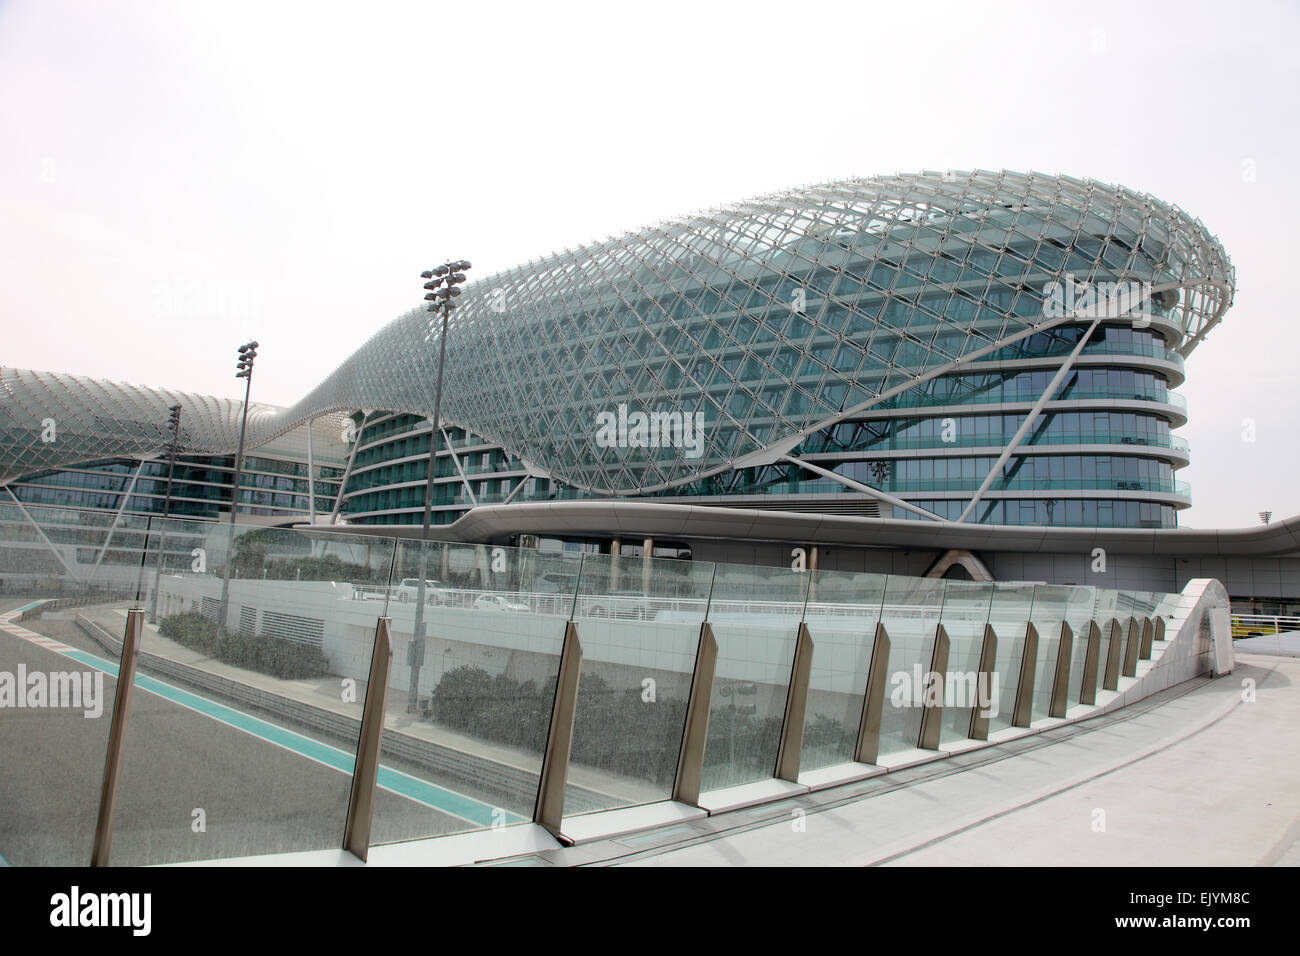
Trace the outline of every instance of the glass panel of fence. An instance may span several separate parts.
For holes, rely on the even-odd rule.
[[[1119,621],[1122,632],[1126,637],[1130,620],[1136,612],[1132,592],[1126,591],[1116,591],[1115,616]]]
[[[1031,612],[1034,584],[995,584],[990,611],[989,623],[994,627],[998,640],[995,667],[998,674],[998,697],[995,713],[990,717],[989,728],[990,734],[1012,727],[1014,707],[1019,687],[1019,676],[1026,635],[1026,627]]]
[[[1074,642],[1072,648],[1070,677],[1067,694],[1067,708],[1075,705],[1079,702],[1087,656],[1089,635],[1097,598],[1097,588],[1085,586],[1073,586],[1071,590],[1066,612],[1066,619],[1072,629]]]
[[[123,594],[135,588],[142,540],[135,528],[134,516],[119,516],[110,512],[87,512],[49,507],[16,506],[11,503],[0,507],[0,535],[6,543],[5,556],[0,566],[0,588],[10,594],[53,599],[84,595],[89,597],[108,592]],[[143,530],[149,519],[141,517],[137,526]]]
[[[908,578],[888,576],[882,611],[882,619],[891,643],[886,697],[882,710],[879,755],[883,757],[917,748],[926,687],[925,675],[931,670],[936,630],[940,619],[946,582],[940,579]]]
[[[885,591],[885,575],[812,570],[804,619],[814,645],[800,765],[801,773],[853,761],[875,635]]]
[[[47,508],[23,509],[0,503],[0,619],[11,627],[0,633],[0,858],[15,866],[83,866],[90,862],[116,683],[116,655],[90,639],[77,623],[77,615],[111,600],[107,579],[94,575],[95,558],[106,539],[112,517]],[[122,590],[134,585],[135,574],[123,575]]]
[[[1137,656],[1140,661],[1142,638],[1147,622],[1154,610],[1156,603],[1155,596],[1152,592],[1142,591],[1130,592],[1133,614],[1136,620],[1137,628],[1138,651]]]
[[[1155,616],[1162,617],[1166,619],[1166,625],[1168,625],[1168,620],[1174,613],[1178,606],[1180,594],[1174,593],[1156,593],[1156,599]]]
[[[1117,617],[1118,601],[1118,593],[1110,589],[1096,589],[1096,603],[1093,614],[1094,619],[1102,630],[1103,644],[1106,636],[1106,630],[1111,619]]]
[[[1097,672],[1097,689],[1099,693],[1103,688],[1108,657],[1110,653],[1111,635],[1111,621],[1118,621],[1119,628],[1117,653],[1121,650],[1128,620],[1123,614],[1120,592],[1109,589],[1099,589],[1097,595],[1097,605],[1094,611],[1094,617],[1101,631],[1099,646]]]
[[[770,779],[774,772],[799,622],[803,615],[810,578],[808,572],[781,568],[717,565],[707,614],[719,648],[701,788],[705,791]]]
[[[161,523],[155,518],[143,591],[142,604],[151,610],[157,595],[157,617],[144,626],[137,680],[123,754],[113,845],[113,862],[124,866],[340,847],[376,622],[386,603],[383,597],[393,560],[393,539],[196,522]],[[122,634],[126,607],[121,602],[85,612],[98,640],[108,644]]]
[[[992,673],[986,679],[980,676],[980,662],[993,594],[993,585],[989,583],[946,581],[940,618],[949,639],[948,669],[944,675],[944,707],[940,744],[969,739],[972,709],[990,710],[997,694]]]
[[[1038,632],[1038,642],[1035,669],[1035,678],[1031,719],[1036,720],[1049,716],[1061,638],[1061,624],[1067,620],[1075,587],[1067,585],[1036,585],[1033,592],[1030,619]],[[1072,639],[1071,653],[1074,647]]]
[[[702,622],[705,616],[714,569],[710,563],[614,555],[587,555],[582,564],[574,617],[584,651],[565,801],[566,816],[671,799]]]
[[[1136,628],[1135,637],[1140,642],[1143,608],[1141,598],[1141,592],[1131,591],[1120,591],[1119,596],[1120,607],[1123,613],[1121,620],[1121,663],[1127,657],[1129,637],[1132,626],[1136,620]],[[1121,675],[1123,675],[1123,664],[1121,664]]]
[[[534,810],[565,634],[584,557],[580,553],[404,540],[399,543],[390,602],[394,658],[387,701],[385,730],[372,842],[381,843],[529,822]],[[426,575],[423,600],[419,595],[421,575]]]
[[[1135,596],[1137,610],[1139,614],[1143,619],[1155,616],[1160,605],[1162,596],[1155,592],[1138,592]]]

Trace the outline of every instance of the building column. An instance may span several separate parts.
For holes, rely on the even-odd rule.
[[[312,419],[308,418],[306,425],[307,451],[308,510],[308,524],[315,524],[314,468],[312,445]]]
[[[642,593],[648,595],[650,591],[651,567],[651,562],[653,554],[654,540],[652,537],[646,537],[643,542],[642,581]]]

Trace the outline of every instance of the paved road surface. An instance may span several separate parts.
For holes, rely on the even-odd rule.
[[[347,742],[325,740],[282,727],[146,675],[138,675],[133,701],[119,790],[112,851],[113,864],[127,865],[339,847],[342,840],[352,758]],[[88,862],[92,846],[117,666],[74,628],[41,625],[42,631],[58,636],[53,648],[0,631],[0,670],[15,674],[20,663],[32,672],[105,670],[103,715],[93,720],[74,709],[0,709],[0,856],[11,865],[81,865]],[[462,830],[491,822],[493,807],[386,768],[376,803],[375,829],[407,838]],[[197,833],[196,810],[202,810],[206,830]]]

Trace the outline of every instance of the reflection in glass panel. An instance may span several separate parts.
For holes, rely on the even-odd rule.
[[[1122,648],[1123,638],[1127,622],[1123,612],[1126,603],[1118,591],[1106,589],[1098,591],[1097,606],[1095,612],[1095,619],[1100,629],[1100,639],[1097,672],[1097,689],[1099,693],[1104,686],[1107,662],[1111,653],[1112,635],[1112,621],[1118,625],[1117,645],[1115,653],[1119,653]]]
[[[151,540],[162,553],[161,574],[153,551],[147,557],[157,583],[157,623],[146,623],[122,764],[113,845],[113,863],[135,865],[335,847],[340,845],[375,626],[385,607],[394,545],[391,539],[208,523],[194,552],[177,554],[170,543],[196,533],[194,525],[162,526],[155,519]],[[122,632],[122,606],[86,612],[107,633]],[[152,607],[151,584],[145,583],[141,601]]]
[[[844,572],[812,571],[804,619],[814,646],[800,764],[801,773],[853,760],[875,634],[885,590],[885,576]]]
[[[998,697],[996,713],[989,718],[989,735],[1012,726],[1014,707],[1019,686],[1019,675],[1025,642],[1026,626],[1031,610],[1034,584],[995,584],[989,619],[997,635],[997,650],[994,667],[998,674]]]
[[[1030,618],[1038,633],[1038,642],[1032,710],[1032,721],[1049,716],[1061,638],[1061,624],[1066,622],[1072,607],[1072,599],[1078,589],[1067,585],[1037,585],[1034,590]]]
[[[671,797],[700,632],[713,579],[712,564],[614,555],[587,555],[579,579],[576,618],[583,654],[565,804],[566,815],[666,800]]]
[[[946,582],[941,579],[906,578],[891,576],[887,579],[882,618],[890,640],[890,657],[885,699],[882,710],[879,751],[880,757],[915,749],[918,743],[926,685],[925,676],[931,669],[936,629],[940,619]]]
[[[810,574],[785,568],[718,566],[707,615],[718,645],[718,657],[701,788],[705,791],[770,779],[774,771],[798,627],[804,612]]]
[[[968,739],[973,709],[981,704],[991,705],[995,697],[992,675],[981,683],[979,668],[993,592],[992,583],[948,581],[944,593],[941,621],[949,639],[949,656],[944,686],[945,700],[940,742],[944,743]]]
[[[1088,644],[1097,597],[1097,589],[1089,587],[1077,586],[1072,588],[1067,614],[1067,622],[1072,627],[1074,641],[1072,650],[1070,678],[1067,696],[1067,708],[1079,704],[1083,683],[1083,678],[1087,660]]]
[[[533,814],[564,639],[584,554],[406,540],[400,542],[391,601],[393,664],[388,695],[380,785],[382,802],[377,802],[372,842],[378,843],[527,822]],[[418,598],[420,568],[429,576],[423,611]]]
[[[14,630],[0,632],[0,788],[0,854],[12,866],[85,866],[93,843],[116,682],[114,678],[118,657],[110,643],[94,640],[76,622],[77,613],[107,615],[112,639],[122,639],[126,615],[117,613],[110,594],[97,594],[94,582],[76,596],[104,601],[69,610],[57,606],[53,583],[62,591],[61,567],[17,508],[0,504],[0,559],[5,573],[0,580],[0,612]],[[90,548],[97,539],[102,546],[108,527],[87,522],[83,540]],[[34,707],[34,674],[46,675],[44,706]],[[44,527],[51,527],[49,509],[34,509]],[[134,587],[134,576],[128,564],[125,577]],[[15,708],[22,694],[23,709]],[[58,673],[58,684],[48,677]]]

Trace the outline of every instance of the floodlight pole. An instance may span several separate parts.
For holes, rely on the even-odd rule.
[[[170,497],[172,490],[175,461],[179,443],[179,427],[181,412],[181,405],[175,405],[170,408],[169,429],[171,433],[171,441],[169,447],[169,464],[164,503],[162,538],[160,543],[149,620],[153,623],[157,623],[158,594],[165,550],[166,522],[169,516]]]
[[[251,390],[251,381],[258,342],[252,341],[239,347],[236,378],[244,378],[246,382],[246,391],[241,420],[241,426],[234,471],[230,517],[220,605],[219,627],[224,631],[227,625],[230,575],[233,556],[233,538],[240,488],[240,483],[244,453],[246,428]]]
[[[429,280],[423,288],[431,291],[424,297],[432,303],[426,309],[431,312],[442,312],[442,321],[434,408],[430,424],[430,447],[423,512],[421,544],[413,631],[408,660],[409,672],[407,713],[414,713],[418,708],[420,670],[424,659],[426,634],[425,612],[429,549],[428,543],[431,533],[431,516],[440,426],[440,414],[450,313],[455,307],[452,299],[461,292],[455,286],[464,279],[463,271],[471,268],[468,260],[448,261],[435,269],[424,272],[421,277]]]

